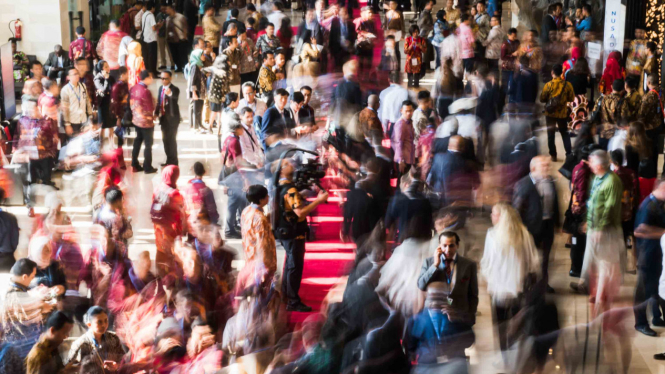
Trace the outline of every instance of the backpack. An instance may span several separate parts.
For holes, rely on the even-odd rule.
[[[555,96],[552,96],[547,102],[545,106],[546,112],[551,113],[557,110],[561,105],[561,101],[563,93],[566,87],[566,81],[563,81],[563,86],[559,94]]]
[[[120,24],[119,28],[121,30],[129,35],[135,35],[134,28],[134,18],[137,13],[136,9],[132,7],[126,12],[122,16],[120,20]]]

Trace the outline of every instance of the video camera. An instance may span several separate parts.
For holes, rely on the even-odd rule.
[[[324,190],[320,183],[320,180],[325,177],[325,171],[323,166],[319,161],[319,156],[309,159],[304,163],[300,164],[296,169],[294,173],[293,183],[298,191],[309,189],[313,184]]]

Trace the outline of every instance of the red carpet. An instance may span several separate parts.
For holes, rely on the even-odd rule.
[[[306,243],[306,251],[302,283],[299,293],[303,302],[315,310],[311,313],[303,313],[295,312],[289,313],[288,320],[289,325],[293,326],[304,321],[310,314],[319,312],[323,301],[331,288],[336,285],[341,276],[345,276],[352,265],[355,256],[354,252],[355,244],[341,242],[339,236],[342,220],[342,213],[337,200],[331,197],[328,203],[320,205],[317,209],[317,215],[311,218],[315,226],[315,241]]]

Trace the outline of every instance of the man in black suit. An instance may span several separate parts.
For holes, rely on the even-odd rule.
[[[335,64],[335,71],[340,71],[344,62],[349,60],[349,57],[353,50],[357,36],[355,26],[350,18],[346,8],[340,8],[338,16],[332,20],[329,39],[329,48]]]
[[[291,126],[294,124],[294,120],[291,116],[291,111],[286,109],[286,105],[288,101],[289,93],[284,89],[279,89],[275,91],[274,98],[274,105],[267,109],[263,116],[259,135],[261,139],[264,150],[277,139],[285,137],[290,133]]]
[[[549,37],[550,31],[557,31],[557,23],[555,19],[560,13],[562,9],[555,4],[551,4],[548,8],[548,14],[543,18],[540,37],[541,37],[541,44],[544,45],[549,42]]]
[[[312,8],[306,11],[305,18],[300,24],[297,31],[297,40],[301,41],[306,30],[311,30],[311,37],[316,39],[318,45],[323,45],[324,39],[324,30],[318,21],[316,15],[315,10]],[[307,40],[303,42],[310,42]]]
[[[70,67],[74,67],[66,52],[63,50],[61,45],[56,45],[53,52],[49,53],[49,55],[44,66],[47,75],[49,79],[56,79],[58,78],[62,81]]]
[[[178,127],[180,122],[180,113],[178,104],[179,94],[179,88],[171,83],[172,75],[170,71],[161,71],[161,85],[158,90],[158,96],[155,115],[159,117],[160,124],[162,129],[162,135],[165,153],[167,157],[165,163],[161,166],[172,165],[178,165],[177,144],[176,140]]]
[[[362,94],[360,86],[356,78],[356,74],[358,67],[358,63],[354,60],[350,60],[343,66],[344,77],[335,83],[331,101],[333,120],[336,124],[350,123],[354,114],[360,111],[362,107]]]
[[[541,268],[544,285],[547,285],[547,291],[551,293],[554,291],[548,284],[548,268],[550,253],[553,244],[555,228],[559,225],[559,208],[556,190],[553,179],[549,176],[550,168],[550,160],[544,156],[537,156],[532,159],[530,165],[530,174],[518,181],[514,188],[512,205],[519,212],[524,224],[532,235],[536,245],[542,252],[542,259]]]
[[[232,23],[236,24],[237,28],[238,35],[244,33],[246,30],[244,23],[239,21],[238,19],[239,11],[237,8],[232,8],[230,11],[231,18],[229,20],[225,21],[222,27],[222,34],[226,34],[228,30],[229,25]]]
[[[442,359],[466,362],[464,349],[469,347],[476,341],[471,327],[475,324],[478,300],[477,266],[475,262],[457,254],[460,238],[454,231],[445,231],[439,235],[439,245],[436,249],[433,257],[426,258],[423,263],[417,284],[419,289],[427,292],[424,311],[409,320],[407,330],[406,347],[413,357],[418,356],[418,363],[426,365],[442,364]],[[462,370],[455,373],[466,371]]]
[[[478,188],[480,181],[479,175],[475,167],[472,162],[466,159],[463,152],[465,142],[463,137],[456,135],[450,138],[447,152],[437,153],[435,155],[428,179],[428,184],[431,185],[434,191],[440,194],[440,200],[443,207],[454,203],[461,203],[472,204],[473,200],[473,190]]]

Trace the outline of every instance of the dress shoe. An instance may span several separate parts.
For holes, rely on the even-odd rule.
[[[291,305],[287,305],[286,309],[288,310],[286,311],[306,312],[312,312],[312,307],[308,306],[301,302],[297,304]]]
[[[655,354],[654,357],[655,360],[659,360],[661,361],[665,360],[665,353],[658,353],[660,354]]]
[[[665,327],[665,322],[662,318],[652,319],[652,325],[656,327]]]
[[[162,65],[158,67],[158,70],[165,70],[167,67],[164,65]]]
[[[577,272],[573,270],[570,270],[569,272],[569,276],[579,278],[581,274],[579,273],[581,272]]]
[[[637,326],[635,327],[636,331],[640,332],[645,335],[648,336],[652,337],[656,337],[658,336],[657,332],[652,329],[648,326]]]
[[[228,232],[230,233],[225,233],[225,238],[228,239],[240,239],[242,238],[241,234],[240,234],[236,232]]]
[[[144,168],[140,166],[132,166],[132,170],[134,173],[143,172],[144,170]]]
[[[144,168],[144,173],[147,174],[152,174],[157,172],[158,170],[158,169],[150,167],[151,168]]]

